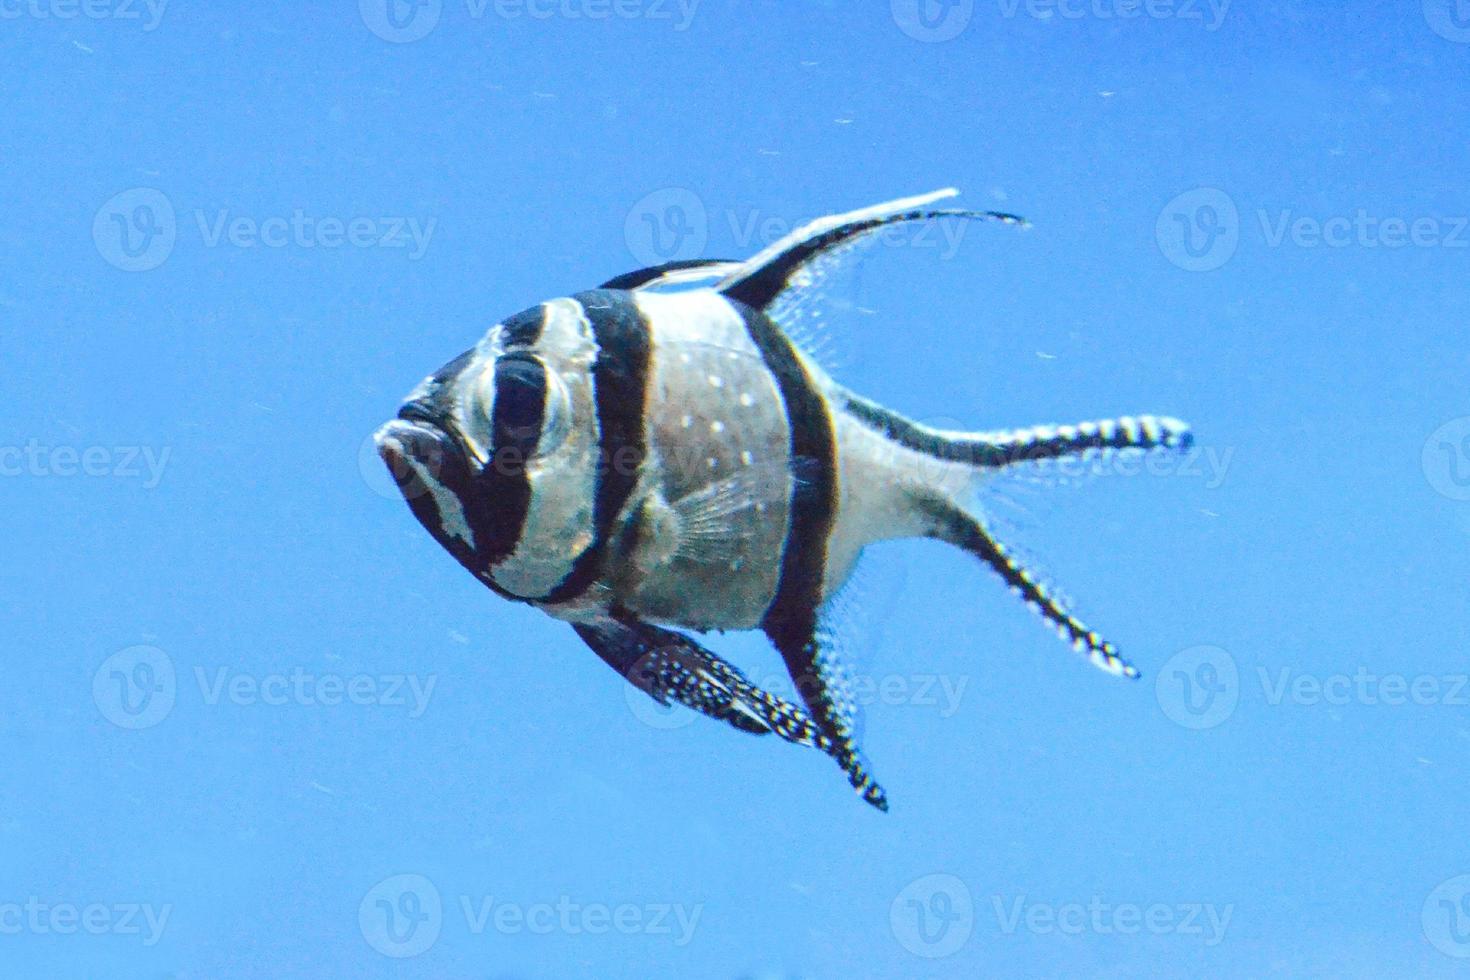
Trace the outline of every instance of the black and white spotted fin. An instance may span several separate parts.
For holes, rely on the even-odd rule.
[[[768,622],[765,627],[768,637],[782,656],[792,680],[816,723],[831,743],[830,753],[843,769],[855,791],[867,802],[881,810],[888,809],[886,794],[873,777],[857,744],[852,679],[835,641],[836,637],[819,610],[799,621]]]
[[[1118,452],[1132,450],[1157,450],[1186,451],[1193,445],[1193,435],[1187,423],[1173,417],[1152,415],[1126,416],[1068,425],[1047,425],[988,431],[967,431],[938,428],[916,422],[874,401],[844,391],[841,405],[852,417],[904,447],[944,461],[962,463],[990,471],[1074,458],[1105,459]]]
[[[740,670],[685,635],[626,616],[573,626],[590,648],[631,683],[664,706],[673,701],[746,732],[756,734],[776,733],[786,740],[828,751],[829,743],[802,709],[753,685]]]
[[[1138,669],[1119,654],[1115,645],[1090,628],[1071,612],[1063,596],[1042,577],[1023,563],[1014,553],[997,539],[983,519],[950,501],[936,496],[920,502],[935,520],[934,536],[957,546],[971,554],[1000,576],[1006,585],[1078,652],[1086,656],[1093,665],[1112,675],[1130,678],[1140,677]]]
[[[600,289],[630,290],[682,285],[722,278],[735,272],[743,263],[736,260],[695,259],[675,261],[628,272],[609,280],[601,285]]]
[[[890,226],[950,217],[961,220],[984,220],[1019,226],[1027,225],[1023,218],[1007,213],[961,209],[930,208],[931,203],[958,195],[958,190],[947,188],[935,192],[897,200],[842,214],[827,216],[804,225],[743,263],[714,287],[725,295],[760,310],[768,310],[776,300],[789,290],[801,290],[811,287],[822,267],[813,263],[839,256],[844,250]]]
[[[803,662],[810,665],[801,676],[813,680],[796,682],[803,695],[831,709],[820,724],[802,708],[753,684],[741,671],[687,636],[622,614],[605,620],[573,625],[576,632],[596,654],[635,686],[666,706],[671,700],[751,734],[775,733],[785,741],[818,749],[834,758],[864,801],[883,811],[889,809],[885,793],[873,778],[857,746],[851,726],[851,690],[845,675],[838,679],[839,662],[815,634]]]
[[[628,680],[662,704],[675,701],[747,733],[764,734],[773,732],[790,743],[813,747],[834,757],[864,799],[879,810],[888,810],[886,796],[869,775],[857,749],[849,743],[832,739],[799,707],[752,684],[742,672],[689,637],[625,616],[573,627],[580,637],[604,660]]]

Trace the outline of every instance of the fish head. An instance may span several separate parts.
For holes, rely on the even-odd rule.
[[[378,450],[416,518],[442,546],[474,574],[515,598],[533,598],[550,590],[582,547],[590,524],[592,465],[596,452],[596,417],[589,371],[591,346],[563,343],[543,329],[530,341],[515,326],[526,317],[550,318],[545,304],[493,328],[479,344],[444,365],[415,388],[396,413],[375,435]]]

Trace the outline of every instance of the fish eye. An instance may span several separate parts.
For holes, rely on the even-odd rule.
[[[509,450],[520,460],[546,455],[556,450],[565,439],[568,410],[568,395],[555,373],[548,370],[540,359],[531,355],[517,353],[500,357],[486,378],[492,390],[480,401],[491,431],[491,445],[496,454]]]

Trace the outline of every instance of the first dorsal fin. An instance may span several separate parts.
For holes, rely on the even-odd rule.
[[[629,290],[694,282],[726,276],[742,266],[742,262],[731,260],[692,259],[675,261],[644,268],[619,275],[602,284],[599,288],[604,289]]]
[[[1006,213],[960,209],[936,209],[927,207],[936,201],[952,197],[959,193],[953,187],[926,194],[901,199],[846,213],[824,217],[801,227],[740,265],[714,287],[725,295],[758,309],[764,309],[791,285],[798,272],[817,257],[890,225],[947,217],[997,221],[1008,224],[1025,225],[1025,219]]]

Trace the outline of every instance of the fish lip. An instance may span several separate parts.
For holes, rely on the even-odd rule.
[[[411,400],[403,404],[399,409],[397,415],[397,420],[413,423],[438,432],[442,434],[447,434],[438,414],[421,400]]]
[[[418,400],[412,400],[401,405],[396,417],[380,427],[373,436],[379,453],[391,466],[395,460],[390,455],[412,455],[427,464],[433,457],[440,457],[440,463],[445,452],[451,452],[462,459],[463,455],[456,432],[428,405]]]
[[[446,482],[468,468],[464,452],[453,432],[424,407],[408,403],[400,410],[398,416],[381,426],[373,435],[377,450],[403,495],[412,499],[427,491],[410,461],[421,467],[437,482]]]

